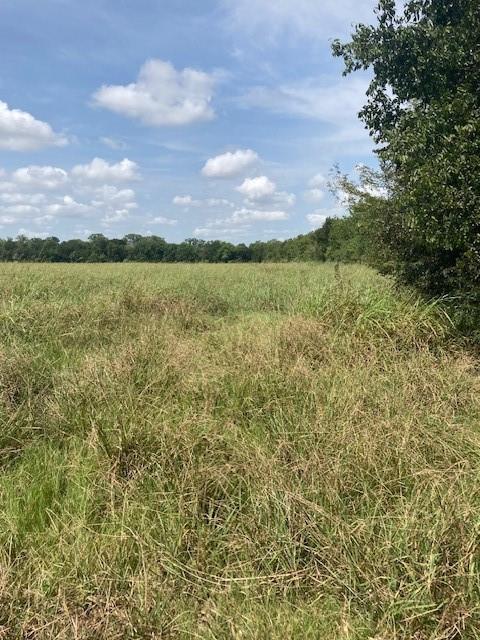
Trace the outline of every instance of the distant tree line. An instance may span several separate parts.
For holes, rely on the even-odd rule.
[[[342,244],[343,224],[339,219],[327,218],[322,227],[307,234],[283,241],[279,240],[259,241],[249,244],[234,244],[219,240],[204,240],[192,238],[179,243],[169,243],[164,238],[154,235],[144,236],[136,234],[129,234],[120,239],[108,238],[102,234],[92,234],[87,240],[73,239],[62,241],[56,237],[40,238],[30,238],[22,236],[0,240],[0,261],[80,263],[137,261],[142,262],[204,262],[213,263],[248,262],[324,261],[330,259],[354,260],[359,257],[352,254],[350,258],[339,250]]]

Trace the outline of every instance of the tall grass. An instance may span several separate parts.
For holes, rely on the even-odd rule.
[[[451,339],[449,320],[437,305],[423,303],[365,268],[306,265],[18,265],[0,266],[0,450],[0,637],[33,639],[164,638],[445,640],[480,638],[479,536],[480,532],[480,387],[477,362]]]

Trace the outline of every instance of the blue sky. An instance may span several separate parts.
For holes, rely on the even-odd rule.
[[[342,211],[328,191],[325,179],[334,163],[349,173],[357,163],[376,164],[371,142],[356,114],[365,99],[366,75],[343,78],[341,61],[331,58],[330,42],[333,37],[347,37],[353,23],[373,20],[373,0],[1,0],[0,11],[0,237],[24,234],[35,236],[84,237],[97,232],[116,238],[131,232],[160,235],[173,242],[194,236],[206,239],[219,238],[237,242],[290,237],[319,226],[327,215],[340,215]]]

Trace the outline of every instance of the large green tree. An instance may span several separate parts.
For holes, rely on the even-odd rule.
[[[458,293],[478,299],[480,285],[480,0],[409,0],[398,10],[394,0],[381,0],[376,8],[377,22],[374,26],[358,25],[349,43],[333,43],[333,53],[344,58],[346,73],[369,69],[373,70],[367,101],[360,114],[379,147],[378,151],[382,164],[393,177],[392,197],[383,221],[385,237],[396,257],[399,271],[403,278],[432,293]]]

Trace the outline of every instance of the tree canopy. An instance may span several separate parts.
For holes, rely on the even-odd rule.
[[[377,25],[357,25],[349,43],[333,42],[333,54],[344,59],[346,74],[365,69],[373,70],[367,101],[360,115],[379,146],[378,153],[382,167],[390,179],[392,190],[388,206],[384,207],[382,223],[383,239],[396,261],[398,275],[429,293],[453,293],[476,299],[480,288],[480,8],[478,0],[409,0],[400,11],[393,0],[381,0],[376,9]]]
[[[221,240],[212,240],[208,241],[192,238],[180,243],[169,243],[163,238],[155,235],[147,236],[136,234],[128,234],[120,239],[108,238],[102,234],[92,234],[87,240],[73,239],[62,241],[55,237],[49,237],[45,239],[21,236],[0,240],[0,261],[62,262],[120,262],[129,261],[152,262],[201,262],[220,263],[224,262],[323,261],[329,257],[329,245],[331,231],[339,221],[327,219],[324,225],[318,230],[283,241],[278,240],[258,241],[248,245],[242,243],[237,245]]]

